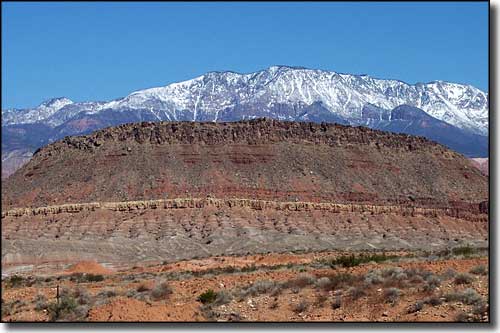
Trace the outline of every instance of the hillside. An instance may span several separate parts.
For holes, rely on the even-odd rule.
[[[2,190],[3,209],[15,207],[33,207],[58,204],[100,201],[119,201],[185,197],[226,197],[293,201],[332,202],[345,203],[354,202],[380,204],[392,203],[418,205],[456,205],[487,200],[487,179],[462,156],[424,138],[331,124],[298,123],[263,119],[230,123],[213,123],[169,122],[129,124],[97,131],[87,136],[66,138],[43,148],[35,154],[32,160],[5,181]]]

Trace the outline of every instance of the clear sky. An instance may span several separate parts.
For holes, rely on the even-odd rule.
[[[48,98],[65,96],[75,101],[107,100],[125,96],[135,90],[164,85],[198,76],[208,71],[227,70],[246,73],[277,65],[301,66],[355,74],[368,74],[376,77],[399,79],[409,83],[441,80],[471,84],[483,90],[488,91],[488,3],[437,3],[425,2],[393,3],[342,2],[298,3],[85,3],[2,3],[2,108],[35,106]]]

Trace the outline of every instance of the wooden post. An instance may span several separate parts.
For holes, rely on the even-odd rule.
[[[59,289],[59,285],[57,285],[56,294],[56,298],[58,306],[59,304],[59,300],[60,296]]]

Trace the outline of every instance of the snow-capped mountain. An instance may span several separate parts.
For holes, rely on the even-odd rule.
[[[274,66],[264,70],[247,74],[241,74],[229,71],[208,73],[190,80],[159,87],[136,91],[125,97],[106,102],[74,102],[64,97],[51,99],[34,108],[2,110],[2,156],[9,157],[8,153],[14,150],[23,156],[41,146],[68,135],[86,134],[101,128],[129,122],[148,121],[232,121],[262,117],[299,121],[331,122],[424,136],[447,146],[468,156],[485,157],[488,153],[488,94],[472,86],[440,81],[410,85],[401,81],[380,79],[365,75],[351,75],[329,71],[283,66]]]
[[[344,74],[328,71],[282,66],[274,66],[265,70],[248,74],[241,74],[233,72],[211,72],[191,80],[160,87],[136,91],[123,98],[107,102],[96,102],[74,103],[65,98],[53,99],[33,109],[2,111],[3,125],[40,122],[53,127],[58,126],[79,113],[93,114],[111,111],[128,112],[132,110],[139,111],[144,119],[169,120],[218,121],[266,116],[290,120],[308,120],[307,108],[314,104],[320,104],[326,113],[344,119],[348,124],[359,125],[368,125],[362,116],[363,106],[370,104],[386,110],[390,110],[400,105],[408,105],[420,108],[433,117],[472,133],[483,135],[488,135],[488,94],[472,86],[440,81],[410,85],[401,81],[379,79],[366,75],[356,75]]]

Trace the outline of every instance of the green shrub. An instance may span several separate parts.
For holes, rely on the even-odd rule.
[[[54,321],[63,320],[69,317],[71,318],[74,312],[78,305],[76,300],[72,297],[68,296],[64,296],[60,298],[59,302],[54,302],[49,305],[47,309],[49,314],[49,321]]]
[[[469,256],[476,253],[476,250],[470,246],[468,245],[460,247],[456,247],[452,249],[452,253],[457,256],[459,255],[468,256]]]
[[[217,294],[216,292],[211,289],[209,289],[203,293],[198,297],[198,301],[199,301],[204,304],[208,304],[212,303],[216,300]]]
[[[85,273],[73,273],[70,277],[70,281],[82,283],[89,282],[99,282],[104,280],[104,276],[99,274]]]
[[[104,280],[104,276],[99,274],[94,274],[88,273],[90,274],[85,274],[85,277],[88,282],[99,282]]]
[[[344,255],[336,258],[323,260],[327,264],[332,268],[338,265],[345,267],[352,267],[357,266],[363,263],[373,262],[378,263],[397,258],[397,256],[389,256],[384,253],[379,254],[367,254],[353,255],[355,254],[348,255]]]
[[[12,287],[18,287],[22,286],[25,280],[22,276],[14,275],[12,276],[6,280],[6,282],[7,286]]]

